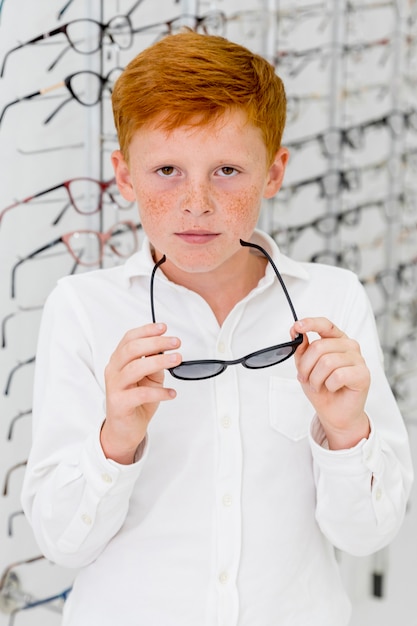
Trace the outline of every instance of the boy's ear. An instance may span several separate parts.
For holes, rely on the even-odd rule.
[[[115,150],[111,156],[111,160],[113,167],[117,185],[120,192],[124,199],[130,202],[135,201],[135,195],[131,180],[129,168],[120,150]]]
[[[273,162],[269,168],[268,171],[264,193],[264,198],[272,198],[279,190],[282,184],[287,164],[289,157],[289,153],[288,149],[284,147],[280,147],[275,156]]]

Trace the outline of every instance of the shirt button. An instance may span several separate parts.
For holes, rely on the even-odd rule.
[[[223,342],[219,342],[218,347],[218,352],[223,354],[225,351],[225,344]]]
[[[91,525],[92,523],[92,517],[85,513],[81,516],[81,520],[87,525]]]
[[[227,572],[221,572],[219,576],[219,582],[222,584],[226,584],[228,580],[228,576]]]
[[[224,416],[221,420],[221,426],[225,429],[226,429],[230,428],[231,424],[231,418],[227,416]]]
[[[375,497],[378,502],[382,497],[382,492],[380,488],[379,487],[376,491],[375,496]]]
[[[229,494],[225,494],[222,499],[222,502],[225,507],[230,507],[232,504],[232,496]]]
[[[104,482],[108,483],[112,483],[112,478],[109,474],[105,473],[101,475],[101,477]]]

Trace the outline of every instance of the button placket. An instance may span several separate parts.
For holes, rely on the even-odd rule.
[[[217,414],[217,435],[218,447],[216,480],[217,582],[219,598],[218,613],[220,623],[232,624],[236,620],[238,602],[236,584],[236,580],[240,557],[241,518],[240,503],[242,468],[242,449],[239,419],[239,399],[236,369],[231,367],[215,379]],[[218,348],[222,345],[219,341]]]

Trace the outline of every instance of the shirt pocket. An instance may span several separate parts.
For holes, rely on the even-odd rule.
[[[271,377],[269,388],[269,417],[272,428],[291,440],[298,441],[307,437],[312,419],[315,414],[315,410],[305,395],[298,381],[285,378]]]

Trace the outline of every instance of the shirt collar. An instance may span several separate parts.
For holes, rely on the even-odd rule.
[[[309,278],[309,274],[304,263],[296,261],[281,253],[276,243],[271,237],[261,230],[255,230],[250,240],[252,242],[262,246],[271,255],[279,271],[283,275],[306,280]],[[143,237],[141,249],[130,257],[126,262],[124,266],[124,275],[127,280],[137,277],[144,276],[150,276],[155,263],[152,254],[152,247],[147,237]]]
[[[274,261],[281,275],[307,280],[310,278],[305,263],[296,261],[285,255],[280,251],[278,246],[272,237],[260,230],[256,229],[251,237],[250,242],[258,244],[268,252]],[[267,269],[267,273],[273,272],[273,270],[268,263]]]

